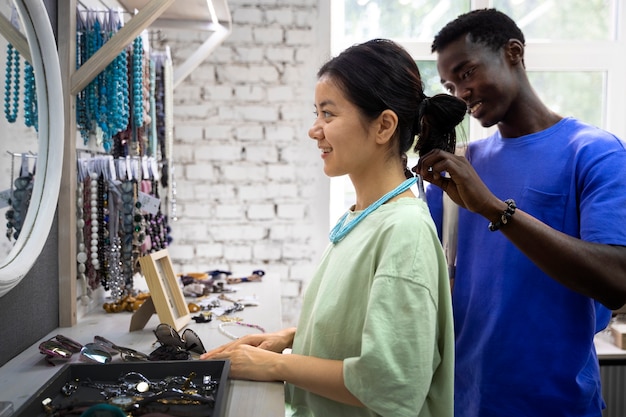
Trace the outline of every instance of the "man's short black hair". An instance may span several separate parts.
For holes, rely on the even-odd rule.
[[[502,47],[511,39],[516,39],[525,44],[525,39],[523,33],[512,19],[505,14],[495,9],[479,9],[460,15],[454,20],[448,23],[434,38],[431,48],[431,52],[436,52],[442,50],[449,44],[468,33],[471,41],[485,45],[496,51]]]

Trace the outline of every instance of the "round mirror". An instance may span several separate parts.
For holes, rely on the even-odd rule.
[[[19,18],[20,32],[26,37],[35,80],[37,118],[36,151],[36,170],[33,177],[30,201],[25,212],[19,233],[9,250],[0,255],[0,298],[17,285],[32,267],[42,250],[54,219],[61,179],[64,141],[64,108],[60,68],[54,34],[46,8],[41,0],[13,0]],[[5,114],[13,109],[12,94],[8,103],[5,96]],[[15,160],[14,156],[9,155],[9,165]],[[8,184],[7,178],[7,186],[13,187],[17,184]],[[7,161],[4,155],[0,160]],[[4,18],[10,22],[10,16]],[[19,150],[20,155],[25,151]]]

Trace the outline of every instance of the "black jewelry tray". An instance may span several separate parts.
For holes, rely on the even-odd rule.
[[[162,408],[173,407],[170,411],[171,415],[176,415],[174,408],[178,407],[182,415],[200,415],[210,417],[224,417],[226,410],[226,402],[229,385],[228,377],[230,362],[226,360],[178,360],[170,361],[126,362],[121,363],[95,364],[70,363],[65,365],[56,375],[49,380],[24,403],[11,417],[44,417],[62,414],[67,410],[57,414],[47,412],[42,402],[49,397],[54,406],[73,404],[72,402],[94,404],[98,403],[111,404],[102,394],[102,387],[83,386],[84,380],[93,385],[116,385],[122,376],[132,373],[133,381],[138,380],[135,373],[140,374],[151,381],[165,380],[169,377],[188,377],[192,375],[191,381],[197,386],[201,386],[208,379],[218,384],[212,396],[215,401],[211,404],[158,406]],[[79,386],[68,397],[63,393],[63,389],[73,385]],[[166,409],[158,412],[169,414]],[[74,415],[81,415],[80,411],[75,411]]]

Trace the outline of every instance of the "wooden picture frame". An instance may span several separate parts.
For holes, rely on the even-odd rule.
[[[167,249],[164,249],[139,258],[141,269],[144,276],[150,292],[150,303],[146,306],[146,310],[151,310],[150,304],[153,304],[152,311],[145,311],[140,313],[144,318],[148,315],[144,325],[155,310],[161,323],[166,323],[178,331],[187,325],[191,319],[189,310],[182,291],[180,287],[170,258]],[[134,330],[131,322],[131,331]]]

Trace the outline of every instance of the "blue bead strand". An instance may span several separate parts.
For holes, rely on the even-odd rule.
[[[89,135],[89,130],[87,114],[86,94],[86,90],[84,89],[76,95],[76,117],[77,123],[84,145],[88,145]],[[87,37],[85,27],[81,27],[77,30],[76,51],[76,69],[80,68],[86,61],[87,43],[86,45]],[[83,22],[80,18],[78,21]]]
[[[133,43],[132,70],[132,86],[133,106],[132,110],[134,126],[137,128],[143,125],[143,66],[142,68],[143,60],[143,43],[141,37],[136,37]]]
[[[18,112],[19,104],[20,76],[19,77],[20,67],[20,58],[19,53],[10,42],[7,46],[7,60],[6,67],[5,90],[5,104],[4,102],[5,115],[8,122],[13,123],[16,121]],[[13,80],[13,88],[11,85]]]
[[[96,78],[87,85],[86,90],[85,105],[86,103],[86,111],[87,129],[91,132],[94,130],[93,123],[97,118],[97,91]],[[98,22],[96,18],[93,26],[87,31],[87,51],[86,55],[87,59],[95,54],[99,48],[98,42],[99,34],[98,35],[99,29],[95,27]]]
[[[27,62],[25,63],[24,78],[24,117],[26,126],[30,127],[34,127],[37,132],[38,130],[38,108],[34,70],[31,64]]]

